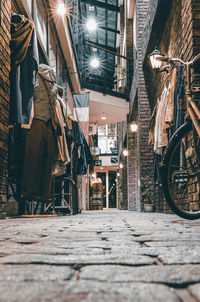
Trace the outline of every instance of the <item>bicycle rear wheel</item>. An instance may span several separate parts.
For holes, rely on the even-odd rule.
[[[165,198],[168,203],[173,212],[183,218],[192,220],[200,218],[200,172],[199,157],[195,151],[198,149],[199,139],[194,135],[191,121],[188,121],[178,129],[169,142],[169,144],[165,152],[161,170],[161,176]]]

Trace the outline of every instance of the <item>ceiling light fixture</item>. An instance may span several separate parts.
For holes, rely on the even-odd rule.
[[[99,59],[97,57],[93,57],[90,62],[91,67],[94,68],[98,68],[100,65]]]
[[[59,3],[57,7],[57,13],[62,16],[64,16],[66,13],[66,8],[64,3]]]
[[[86,26],[87,30],[91,32],[96,30],[97,28],[97,23],[95,19],[93,18],[89,18],[86,23]]]
[[[94,11],[94,6],[90,5],[89,6],[89,11]]]
[[[106,120],[106,117],[104,116],[100,118],[103,120]]]
[[[138,124],[134,121],[130,124],[131,131],[133,132],[137,132],[138,128]]]
[[[128,150],[126,149],[123,150],[123,155],[126,156],[128,156]]]

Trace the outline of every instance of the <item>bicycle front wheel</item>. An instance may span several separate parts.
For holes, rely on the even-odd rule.
[[[178,129],[169,142],[169,144],[165,152],[161,170],[161,176],[165,198],[173,212],[183,218],[192,220],[200,218],[200,169],[198,152],[199,140],[193,131],[192,125],[191,121],[188,121]]]

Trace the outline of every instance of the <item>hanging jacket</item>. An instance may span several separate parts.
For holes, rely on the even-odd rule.
[[[58,90],[59,86],[54,82],[56,81],[55,74],[53,70],[50,66],[44,64],[40,64],[39,67],[40,85],[35,89],[34,104],[34,117],[41,120],[47,122],[50,118],[56,135],[57,143],[57,151],[56,155],[55,160],[60,160],[65,166],[70,161],[68,149],[66,139],[64,125],[65,124],[64,117],[63,107],[64,105],[61,98],[58,95]]]
[[[153,143],[154,145],[154,152],[158,154],[162,154],[162,148],[168,144],[168,135],[167,130],[174,122],[174,109],[173,96],[175,87],[176,79],[176,69],[171,69],[170,72],[165,81],[165,85],[160,98],[157,101],[157,103],[154,109],[150,124],[149,139],[149,143]]]
[[[88,165],[88,164],[92,163],[92,157],[89,146],[88,145],[86,141],[83,133],[80,126],[76,121],[72,121],[72,133],[74,144],[73,153],[72,151],[73,161],[73,168],[77,175],[82,175],[87,173]]]
[[[64,165],[67,165],[70,161],[70,159],[68,149],[65,132],[65,127],[64,129],[65,124],[62,107],[62,100],[61,98],[57,96],[56,105],[56,111],[58,118],[61,130],[61,135],[59,135],[57,136],[58,152],[56,158],[56,160],[61,160]]]
[[[17,65],[22,63],[24,60],[28,50],[29,44],[31,40],[33,31],[35,27],[34,23],[30,20],[26,18],[22,15],[12,14],[11,19],[11,54],[13,62],[13,64]]]
[[[23,124],[29,124],[31,112],[33,101],[34,87],[38,86],[38,62],[39,64],[36,32],[35,27],[32,21],[22,16],[14,14],[11,18],[11,60],[10,83],[10,112],[9,121],[11,125],[16,123]]]

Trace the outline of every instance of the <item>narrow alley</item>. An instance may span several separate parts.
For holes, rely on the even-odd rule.
[[[26,219],[9,219],[0,221],[1,232],[0,241],[0,274],[1,302],[70,301],[121,302],[126,301],[149,302],[162,301],[173,302],[177,301],[191,302],[200,301],[200,222],[183,220],[174,215],[111,210],[87,212],[74,216],[61,216],[57,217]]]
[[[200,302],[200,25],[200,0],[0,0],[0,291],[0,302]]]

